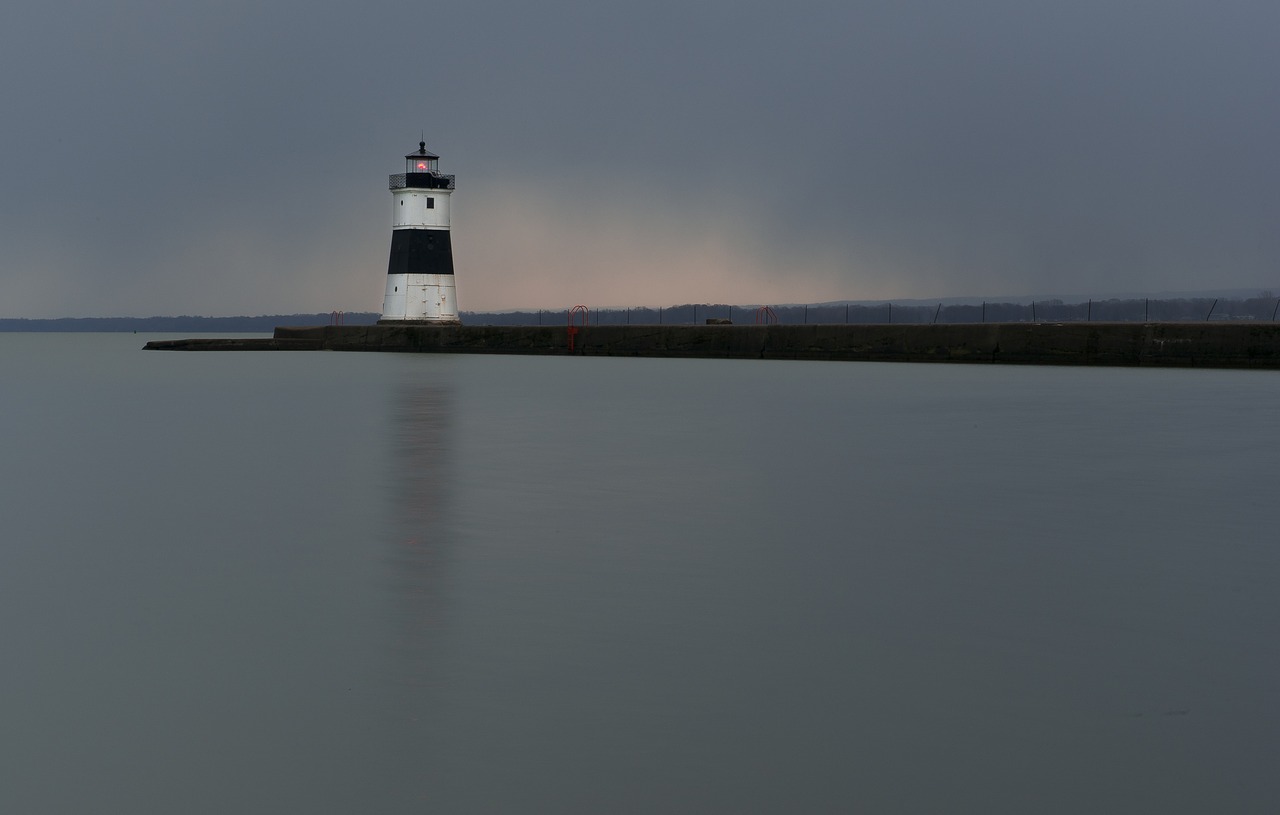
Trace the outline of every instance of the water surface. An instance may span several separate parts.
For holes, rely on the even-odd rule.
[[[1270,372],[328,353],[143,353],[144,335],[0,335],[0,401],[5,455],[0,477],[0,642],[3,646],[0,810],[16,812],[963,812],[1270,812],[1277,798],[1280,716],[1274,462],[1280,443],[1280,375]]]

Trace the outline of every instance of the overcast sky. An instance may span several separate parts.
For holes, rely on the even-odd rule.
[[[457,174],[452,236],[463,310],[704,302],[775,303],[829,300],[1280,287],[1280,3],[1188,0],[939,0],[543,2],[210,2],[15,0],[0,12],[0,317],[380,311],[390,234],[391,200],[386,183],[423,133],[445,172]]]

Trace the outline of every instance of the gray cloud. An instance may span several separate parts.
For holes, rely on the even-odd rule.
[[[0,312],[5,316],[259,312],[378,308],[389,234],[386,176],[425,128],[428,143],[459,178],[454,229],[463,308],[670,303],[710,299],[736,302],[1277,286],[1280,115],[1273,102],[1280,10],[1268,3],[1117,2],[840,2],[441,4],[375,2],[358,7],[338,3],[100,4],[54,2],[0,12],[0,85],[8,108],[0,138]]]

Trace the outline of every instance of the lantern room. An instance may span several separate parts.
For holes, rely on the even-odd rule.
[[[438,171],[438,164],[439,156],[426,150],[425,142],[420,141],[419,150],[406,156],[406,173],[434,173]]]

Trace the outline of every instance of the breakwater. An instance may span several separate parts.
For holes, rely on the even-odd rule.
[[[613,356],[1029,364],[1202,367],[1280,369],[1280,324],[1241,322],[1180,323],[1002,323],[930,325],[775,325],[587,326],[572,330],[566,326],[422,326],[408,325],[277,327],[272,338],[218,338],[151,341],[144,347],[155,350],[303,350]]]

